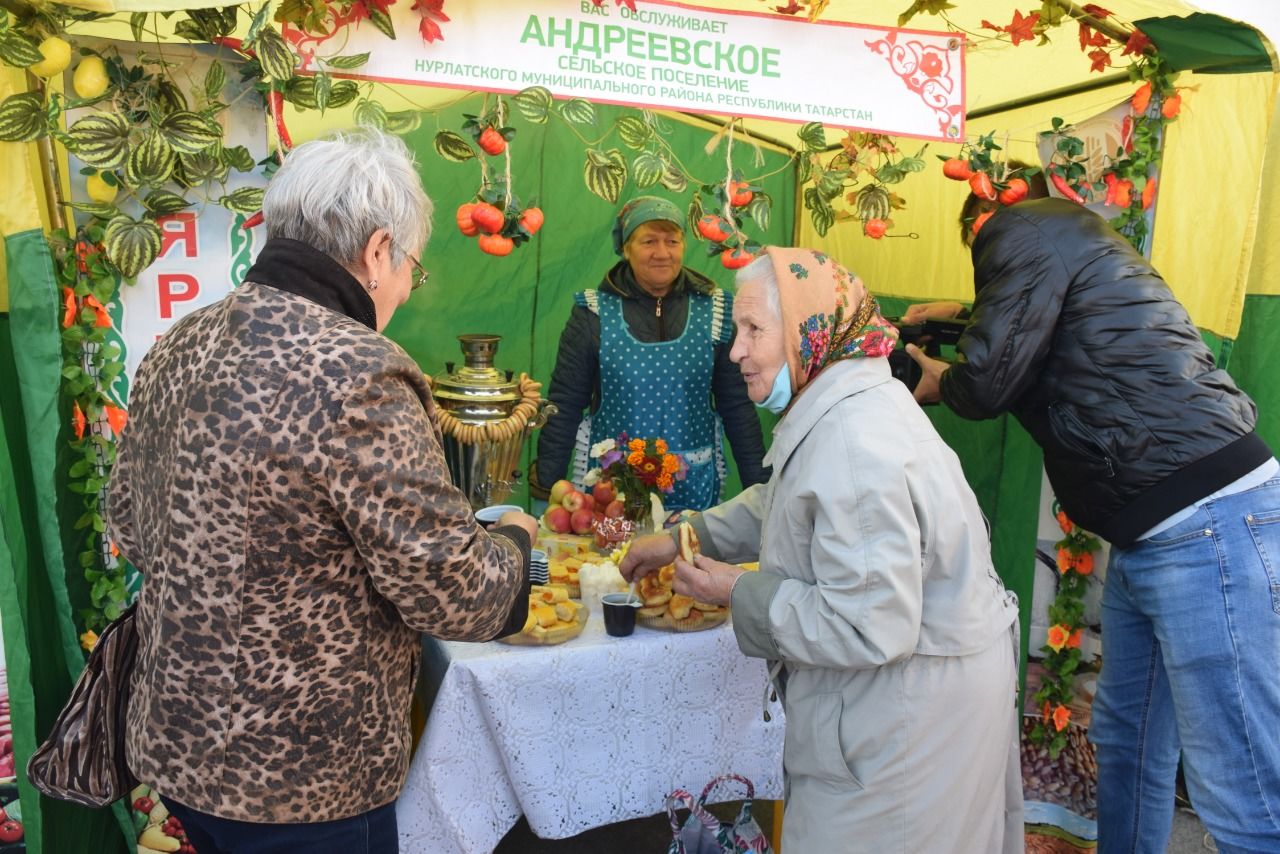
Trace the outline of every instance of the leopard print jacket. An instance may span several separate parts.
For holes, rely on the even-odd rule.
[[[278,823],[319,822],[352,816],[395,800],[406,777],[410,748],[409,711],[423,633],[446,639],[488,641],[513,620],[522,625],[528,542],[479,529],[465,497],[450,484],[428,383],[402,348],[362,324],[296,295],[260,284],[245,284],[222,301],[188,315],[152,348],[137,373],[108,498],[109,535],[145,577],[136,618],[140,639],[127,722],[127,761],[138,778],[188,807],[229,819]]]

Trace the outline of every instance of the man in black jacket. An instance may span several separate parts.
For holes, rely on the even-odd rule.
[[[614,250],[623,258],[606,273],[596,290],[579,293],[561,338],[548,396],[559,410],[542,429],[530,489],[538,498],[558,480],[565,477],[571,460],[577,451],[576,481],[585,473],[587,446],[625,430],[633,437],[658,436],[672,442],[673,451],[689,452],[689,481],[679,485],[670,506],[703,509],[719,501],[719,430],[706,430],[717,415],[732,449],[743,487],[766,481],[762,430],[739,369],[728,359],[733,337],[731,296],[706,277],[683,266],[685,216],[681,210],[665,199],[643,196],[623,207],[613,227]],[[648,401],[619,386],[644,383],[653,372],[668,378]],[[602,353],[603,337],[628,352]],[[585,414],[594,418],[590,436],[580,429]],[[702,370],[672,361],[705,361]],[[698,439],[694,443],[680,442],[681,432]],[[626,362],[610,370],[610,358]]]
[[[1000,210],[983,226],[973,246],[976,300],[953,365],[908,349],[925,373],[914,394],[920,402],[942,401],[963,417],[980,420],[1011,411],[1043,449],[1046,472],[1068,517],[1112,542],[1102,609],[1104,653],[1090,734],[1099,751],[1099,851],[1165,851],[1172,815],[1175,770],[1180,748],[1192,801],[1222,851],[1280,851],[1280,481],[1277,461],[1255,430],[1255,405],[1215,363],[1201,336],[1156,270],[1099,216],[1063,199],[1043,199]]]

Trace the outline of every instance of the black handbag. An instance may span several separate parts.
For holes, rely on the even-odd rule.
[[[106,806],[127,795],[138,783],[127,766],[125,755],[125,727],[138,639],[135,623],[136,602],[104,629],[89,655],[86,665],[47,739],[32,755],[27,765],[27,776],[34,787],[46,796],[90,807]]]

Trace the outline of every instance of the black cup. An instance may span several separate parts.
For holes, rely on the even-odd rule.
[[[616,637],[626,637],[633,633],[636,621],[636,613],[641,604],[639,600],[631,597],[629,593],[611,593],[603,596],[601,601],[607,634]]]

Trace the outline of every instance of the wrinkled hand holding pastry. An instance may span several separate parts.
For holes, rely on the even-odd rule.
[[[686,522],[679,526],[679,555],[675,563],[674,588],[676,593],[691,598],[697,602],[720,606],[731,605],[731,595],[734,583],[745,570],[740,567],[707,558],[699,554],[699,541],[696,533],[691,525]]]

